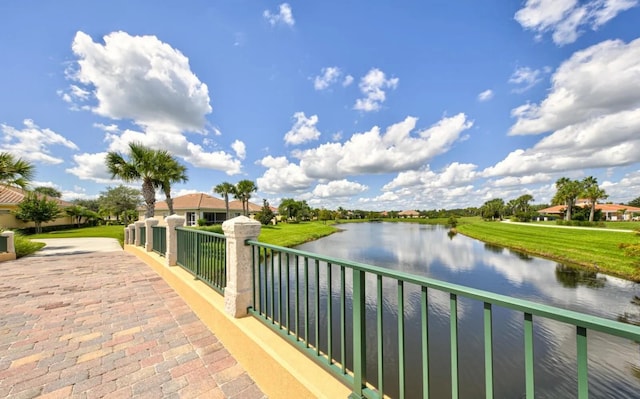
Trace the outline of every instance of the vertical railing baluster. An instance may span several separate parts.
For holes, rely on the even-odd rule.
[[[196,278],[201,278],[201,260],[200,262],[201,254],[201,248],[200,250],[201,242],[201,235],[199,234],[195,234],[194,232],[193,237],[194,235],[195,249],[195,262]]]
[[[398,321],[398,362],[399,368],[398,372],[399,384],[399,395],[400,399],[404,399],[405,395],[405,335],[404,331],[405,327],[404,314],[404,285],[403,281],[399,280],[397,281],[398,287],[398,309],[397,313]]]
[[[294,314],[295,320],[295,332],[297,340],[301,339],[300,338],[299,319],[299,256],[295,254],[294,260],[295,258],[295,316]]]
[[[270,250],[270,258],[271,256],[270,265],[270,269],[271,277],[270,275],[271,289],[270,307],[271,315],[271,321],[273,325],[275,322],[275,281],[274,276],[275,278],[274,267],[274,250]]]
[[[492,399],[494,395],[493,388],[493,359],[492,336],[492,307],[491,303],[484,302],[484,347],[485,355],[484,359],[485,373],[485,397],[488,399]]]
[[[315,261],[315,310],[315,339],[316,355],[320,357],[320,284],[319,265],[319,261],[317,258]]]
[[[282,288],[282,252],[279,252],[278,255],[278,321],[279,329],[282,329],[282,293],[283,295]]]
[[[366,341],[365,328],[365,274],[363,271],[353,268],[353,295],[352,300],[353,314],[352,316],[353,330],[353,392],[352,397],[363,397],[363,390],[366,379],[365,375],[366,365],[366,350],[365,345]]]
[[[535,397],[534,382],[534,364],[533,341],[533,318],[531,313],[524,313],[524,329],[525,351],[525,368],[526,390],[526,399],[532,399]]]
[[[376,314],[377,328],[376,326],[377,334],[377,348],[378,354],[377,358],[378,378],[378,393],[382,399],[384,396],[384,367],[383,334],[383,293],[382,276],[377,274],[377,305]]]
[[[423,399],[429,399],[429,340],[428,325],[429,327],[428,318],[428,291],[426,286],[421,286],[421,326],[422,334],[421,338],[422,350],[422,369],[423,391]]]
[[[257,308],[257,294],[256,273],[256,247],[255,245],[251,245],[252,259],[252,280],[253,302],[253,309],[256,310]],[[258,249],[258,253],[259,255],[259,251]]]
[[[263,282],[262,273],[262,258],[264,251],[263,247],[259,247],[258,254],[258,277],[259,295],[258,300],[259,298],[259,312],[260,316],[265,314],[264,310],[263,301],[263,290],[262,286]]]
[[[327,262],[327,359],[329,365],[333,364],[332,335],[333,330],[332,315],[332,264]]]
[[[580,326],[576,326],[577,354],[578,376],[578,396],[580,399],[584,399],[588,398],[588,362],[587,339],[587,329]]]
[[[290,314],[290,256],[288,252],[286,255],[286,286],[285,299],[286,303],[285,307],[286,317],[287,335],[291,333]]]
[[[342,373],[346,375],[346,299],[345,266],[340,264],[340,311],[341,315],[340,326],[340,337],[341,359]]]
[[[451,381],[452,399],[457,399],[459,394],[458,367],[458,354],[457,309],[457,296],[454,294],[450,294],[450,324],[451,368]]]
[[[304,331],[305,337],[304,341],[305,343],[305,347],[309,348],[309,322],[310,324],[309,315],[309,277],[308,273],[309,265],[309,258],[305,256],[304,261],[304,288],[305,286],[304,293]]]

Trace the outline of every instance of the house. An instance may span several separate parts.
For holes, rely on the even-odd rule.
[[[420,216],[419,212],[414,210],[406,210],[399,212],[398,215],[399,218],[419,218]]]
[[[18,204],[23,201],[28,191],[19,188],[4,185],[0,185],[0,228],[9,229],[20,229],[35,228],[34,222],[24,222],[19,220],[14,216],[14,212],[18,209]],[[58,218],[51,222],[41,224],[43,228],[54,226],[72,225],[74,222],[70,216],[63,214]],[[61,208],[65,208],[74,205],[71,203],[58,198],[46,197],[50,200],[56,201]]]
[[[631,220],[636,216],[640,215],[640,208],[627,205],[617,204],[597,204],[595,209],[601,211],[602,219],[608,221],[626,221]],[[546,208],[545,208],[538,211],[538,213],[545,215],[552,215],[560,217],[564,217],[566,206],[564,205],[558,205]],[[590,207],[590,203],[586,200],[580,199],[576,201],[576,206],[583,207]]]
[[[174,214],[185,217],[187,226],[195,226],[200,218],[206,220],[206,224],[220,224],[226,220],[226,209],[224,200],[204,193],[193,193],[173,198],[173,204]],[[164,225],[164,218],[170,215],[166,201],[156,201],[155,208],[154,218],[158,220],[160,225]],[[229,201],[229,206],[230,218],[236,217],[242,215],[242,204],[240,200]],[[249,202],[249,217],[253,216],[263,208],[260,206]],[[139,216],[139,220],[145,220],[146,207],[142,206],[138,208]]]

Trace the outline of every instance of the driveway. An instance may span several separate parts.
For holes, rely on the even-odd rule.
[[[117,240],[112,238],[56,238],[52,239],[33,239],[32,241],[45,243],[47,245],[39,251],[29,256],[31,257],[40,257],[66,255],[88,254],[98,252],[105,252],[124,251]]]

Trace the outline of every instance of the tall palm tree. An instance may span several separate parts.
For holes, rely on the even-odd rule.
[[[590,176],[583,180],[584,190],[582,194],[589,202],[591,208],[590,211],[589,221],[592,222],[595,216],[595,210],[598,200],[608,198],[608,196],[605,191],[605,190],[600,188],[596,177]]]
[[[128,162],[120,153],[114,152],[108,152],[106,159],[107,166],[113,178],[118,177],[125,182],[130,182],[142,180],[142,194],[146,207],[145,218],[153,218],[155,209],[155,190],[162,188],[161,172],[158,168],[159,162],[158,152],[139,143],[135,142],[130,142],[129,147]]]
[[[583,183],[577,180],[573,180],[563,177],[556,181],[555,186],[556,184],[557,191],[552,200],[552,204],[562,204],[566,205],[565,220],[569,221],[571,218],[572,209],[578,197],[583,191]]]
[[[213,192],[222,195],[225,201],[226,213],[226,220],[228,220],[230,215],[229,212],[229,195],[235,194],[235,186],[228,182],[224,182],[217,185],[213,188]]]
[[[248,203],[252,193],[257,191],[257,187],[253,181],[249,180],[242,180],[237,183],[235,188],[236,192],[234,194],[235,198],[242,201],[243,211],[244,215],[247,216],[249,209]]]
[[[173,200],[171,197],[171,184],[189,181],[186,172],[186,167],[178,162],[171,154],[164,150],[158,150],[156,155],[158,163],[157,167],[159,174],[158,178],[160,183],[160,187],[165,195],[170,216],[174,214],[173,204]]]
[[[32,179],[35,172],[34,166],[30,163],[21,159],[16,159],[13,154],[6,152],[0,152],[0,183],[2,184],[24,188],[28,185],[29,181]]]

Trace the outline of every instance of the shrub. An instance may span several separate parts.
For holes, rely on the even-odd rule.
[[[40,249],[46,245],[44,243],[36,242],[32,241],[21,234],[16,232],[14,236],[14,242],[17,259],[18,258],[32,254]]]
[[[197,225],[200,226],[206,226],[207,224],[207,220],[203,218],[199,218],[197,221]]]

